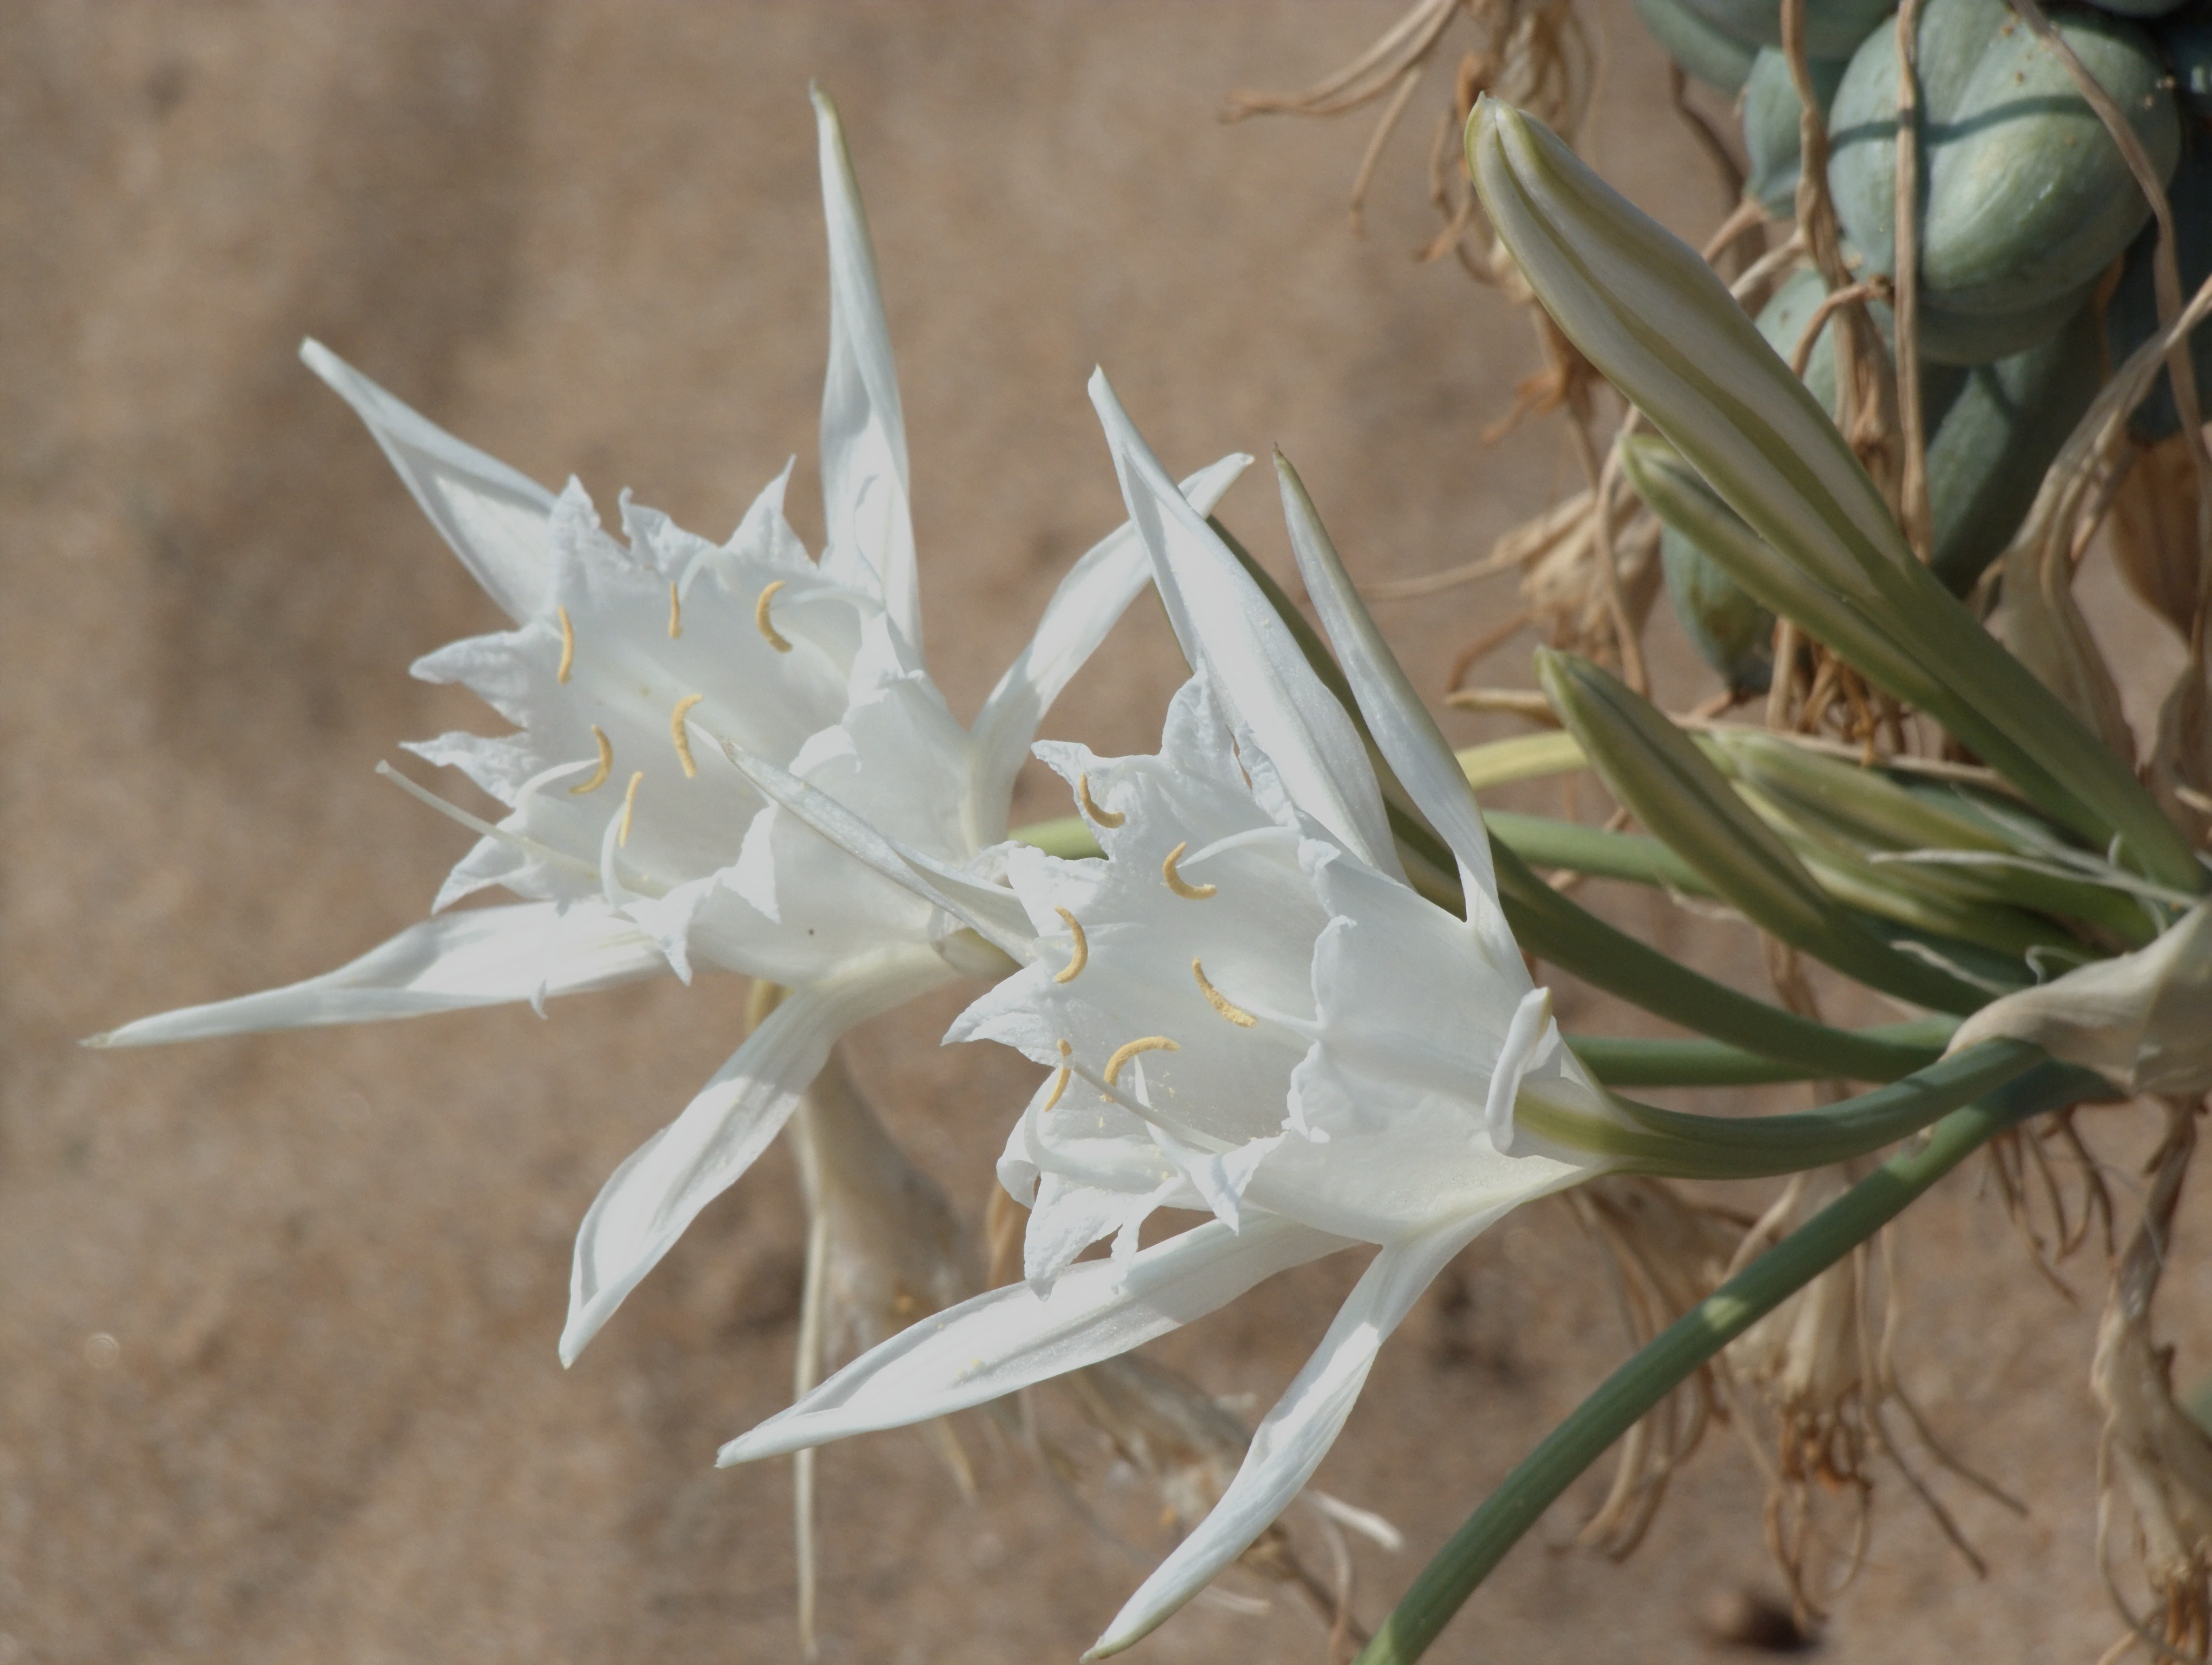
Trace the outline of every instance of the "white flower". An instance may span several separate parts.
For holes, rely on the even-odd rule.
[[[447,881],[436,908],[496,884],[526,900],[439,915],[331,973],[288,988],[144,1019],[94,1041],[132,1044],[436,1012],[568,993],[708,964],[788,984],[790,993],[677,1118],[626,1160],[604,1187],[580,1229],[562,1355],[572,1359],[706,1203],[732,1184],[777,1133],[843,1031],[958,974],[1007,970],[1026,939],[986,923],[984,942],[939,905],[945,885],[989,901],[1002,857],[1012,781],[1042,712],[1147,580],[1146,553],[1126,525],[1083,557],[1052,597],[1033,639],[963,730],[924,669],[902,421],[872,253],[837,117],[816,94],[830,264],[831,342],[821,433],[828,546],[817,567],[781,512],[788,469],[761,493],[727,544],[714,546],[623,499],[623,544],[607,536],[578,484],[558,496],[445,433],[311,341],[302,355],[362,416],[427,513],[515,628],[449,645],[417,663],[417,676],[467,685],[520,730],[501,739],[454,733],[409,749],[463,772],[510,810],[495,827],[441,804],[483,835]],[[724,753],[769,760],[896,841],[872,852],[886,879],[764,799]],[[1250,460],[1231,456],[1188,482],[1202,515]]]
[[[1499,912],[1484,829],[1466,780],[1359,605],[1294,476],[1282,471],[1294,547],[1381,752],[1459,861],[1470,915],[1465,921],[1424,899],[1405,881],[1362,738],[1235,559],[1179,498],[1100,378],[1092,384],[1133,520],[1153,558],[1156,579],[1197,673],[1173,702],[1159,755],[1104,760],[1074,745],[1036,748],[1072,784],[1107,853],[1103,863],[1014,851],[1006,871],[1036,929],[1038,960],[971,1006],[952,1036],[1004,1040],[1054,1070],[1011,1137],[999,1171],[1010,1192],[1031,1205],[1025,1283],[990,1293],[896,1335],[723,1451],[730,1463],[939,1415],[1119,1353],[1219,1306],[1274,1272],[1358,1241],[1382,1246],[1316,1351],[1255,1433],[1247,1459],[1216,1508],[1128,1601],[1093,1651],[1115,1652],[1147,1632],[1249,1545],[1307,1482],[1345,1421],[1381,1344],[1434,1275],[1474,1236],[1511,1208],[1596,1172],[1603,1159],[1541,1135],[1614,1115],[1562,1042]],[[1139,1251],[1138,1224],[1161,1205],[1212,1211],[1216,1220]],[[1088,1244],[1111,1234],[1113,1257],[1072,1264]]]

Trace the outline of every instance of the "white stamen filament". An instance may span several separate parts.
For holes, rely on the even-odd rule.
[[[673,581],[669,584],[669,616],[667,632],[670,639],[678,639],[682,636],[681,602],[678,586]]]
[[[567,608],[562,606],[556,608],[562,633],[562,651],[556,672],[556,681],[564,684],[569,681],[574,662],[575,640],[573,626]]]
[[[1295,844],[1300,835],[1294,829],[1269,825],[1225,836],[1206,845],[1197,851],[1182,856],[1177,863],[1178,870],[1188,869],[1228,851],[1256,844],[1286,839]]]
[[[550,864],[596,881],[599,876],[597,869],[579,859],[527,837],[489,823],[435,795],[393,768],[387,761],[379,760],[375,772],[437,812],[483,836],[514,846]]]

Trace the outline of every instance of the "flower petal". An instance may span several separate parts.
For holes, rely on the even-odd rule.
[[[1025,1282],[994,1290],[908,1328],[854,1361],[792,1406],[722,1448],[718,1461],[724,1466],[796,1450],[857,1433],[908,1426],[980,1404],[1039,1381],[1112,1358],[1215,1310],[1273,1274],[1344,1247],[1345,1240],[1276,1216],[1254,1216],[1239,1232],[1212,1221],[1135,1254],[1127,1264],[1087,1261],[1067,1269],[1041,1298]]]
[[[611,1174],[584,1218],[575,1244],[569,1314],[559,1346],[564,1365],[573,1361],[623,1300],[673,1244],[697,1214],[738,1178],[781,1129],[841,1036],[849,1028],[926,990],[950,974],[924,951],[887,952],[877,963],[793,989],[703,1087],[676,1120],[648,1139]]]
[[[343,1023],[403,1018],[521,1000],[540,1004],[548,995],[580,992],[647,977],[666,969],[660,948],[647,934],[596,901],[564,905],[544,902],[459,911],[416,924],[336,971],[283,988],[147,1017],[87,1041],[95,1046],[138,1045]]]
[[[1146,1636],[1237,1559],[1276,1518],[1310,1479],[1344,1425],[1383,1341],[1444,1265],[1489,1221],[1485,1218],[1386,1245],[1370,1263],[1309,1361],[1254,1432],[1245,1459],[1214,1508],[1134,1593],[1085,1658],[1092,1660],[1122,1650]]]
[[[423,511],[487,593],[517,623],[548,611],[552,578],[546,527],[554,496],[526,475],[447,433],[310,338],[301,344],[301,356],[363,420]]]
[[[1102,372],[1094,372],[1090,392],[1106,432],[1133,523],[1152,558],[1155,578],[1188,656],[1210,666],[1213,694],[1227,706],[1233,724],[1249,729],[1299,808],[1370,864],[1395,875],[1402,875],[1365,748],[1346,711],[1315,675],[1290,633],[1219,539],[1183,499],[1124,412]]]
[[[865,866],[963,922],[994,945],[1018,960],[1027,958],[1033,938],[1028,914],[1012,892],[971,880],[942,863],[908,850],[884,836],[830,795],[728,740],[714,737],[730,762],[778,806]]]
[[[1027,754],[1043,714],[1072,676],[1079,670],[1150,578],[1149,556],[1133,526],[1127,523],[1083,555],[1064,578],[1044,608],[1033,639],[1008,669],[983,705],[971,729],[976,761],[973,790],[979,843],[994,843],[1001,832],[1014,775]],[[1179,489],[1200,517],[1207,514],[1253,459],[1234,452],[1182,481]]]
[[[877,269],[859,189],[836,107],[826,94],[814,88],[830,274],[830,345],[821,423],[821,457],[827,538],[822,568],[834,580],[878,596],[900,633],[911,665],[920,666],[922,649],[921,621],[909,505],[907,448],[896,381]]]
[[[1454,852],[1461,869],[1468,918],[1493,965],[1519,964],[1519,951],[1499,905],[1487,832],[1465,772],[1368,614],[1297,475],[1279,451],[1275,459],[1285,519],[1300,572],[1378,748],[1416,804]]]

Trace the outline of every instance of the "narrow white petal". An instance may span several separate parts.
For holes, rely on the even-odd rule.
[[[1028,752],[1043,714],[1150,579],[1150,556],[1133,526],[1126,523],[1083,556],[1061,582],[1044,609],[1032,640],[1009,668],[982,706],[972,728],[976,762],[974,796],[980,842],[994,842],[1001,834],[1013,777]],[[1179,490],[1200,517],[1206,516],[1252,461],[1247,454],[1233,453],[1182,481]]]
[[[1156,580],[1188,653],[1194,642],[1210,669],[1214,693],[1267,754],[1297,805],[1370,864],[1395,875],[1402,872],[1363,742],[1346,713],[1312,670],[1287,628],[1222,542],[1182,499],[1121,408],[1102,372],[1093,372],[1090,391],[1108,437],[1131,517],[1152,559]]]
[[[653,975],[667,969],[661,950],[648,934],[595,901],[568,905],[544,902],[459,911],[412,926],[347,966],[290,986],[144,1018],[87,1041],[95,1046],[140,1045],[325,1025],[402,1018],[587,990]]]
[[[1228,1566],[1268,1527],[1304,1486],[1339,1434],[1369,1374],[1380,1346],[1439,1271],[1481,1227],[1458,1224],[1383,1247],[1347,1298],[1321,1344],[1254,1434],[1243,1465],[1217,1505],[1127,1601],[1087,1656],[1090,1660],[1120,1651],[1142,1638]]]
[[[609,1178],[583,1220],[574,1249],[569,1315],[559,1345],[562,1359],[571,1364],[627,1295],[669,1250],[698,1213],[738,1178],[779,1131],[824,1063],[837,1038],[855,1025],[925,990],[946,975],[930,956],[911,952],[887,954],[881,962],[793,990],[673,1122],[644,1142]]]
[[[719,1462],[725,1466],[803,1449],[857,1433],[908,1426],[980,1404],[1039,1381],[1112,1358],[1218,1308],[1272,1274],[1346,1246],[1346,1241],[1277,1216],[1254,1216],[1238,1233],[1212,1221],[1135,1254],[1126,1264],[1089,1261],[1068,1268],[1041,1298],[1025,1282],[994,1290],[917,1323],[880,1344],[786,1410],[721,1449]]]
[[[542,487],[512,468],[452,437],[342,360],[311,338],[301,346],[302,360],[356,410],[423,510],[481,586],[518,623],[549,611],[552,570],[545,529],[555,497]]]
[[[1027,914],[1013,893],[969,878],[886,837],[826,793],[729,740],[713,736],[728,760],[774,802],[860,863],[968,924],[988,941],[1019,961],[1028,957],[1033,938]],[[939,882],[949,875],[951,885]]]
[[[896,375],[874,256],[859,190],[836,107],[818,88],[811,89],[817,116],[830,274],[830,347],[821,421],[821,457],[828,540],[823,570],[838,582],[878,596],[901,634],[911,663],[920,665],[923,639],[909,503],[907,448]]]
[[[1474,791],[1455,755],[1385,642],[1351,580],[1300,479],[1279,451],[1276,464],[1286,522],[1299,569],[1378,748],[1416,804],[1455,853],[1461,869],[1468,915],[1494,964],[1517,960],[1519,952],[1498,905],[1489,841]]]

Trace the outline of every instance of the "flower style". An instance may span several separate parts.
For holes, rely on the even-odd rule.
[[[830,255],[831,338],[821,435],[828,543],[819,566],[808,560],[781,507],[790,466],[760,494],[728,542],[717,547],[623,498],[623,544],[607,536],[578,483],[558,495],[442,432],[311,341],[302,356],[363,418],[429,518],[515,627],[442,648],[413,667],[418,677],[468,686],[520,731],[500,739],[453,733],[408,749],[463,772],[509,810],[493,826],[403,784],[482,835],[445,882],[430,918],[337,971],[287,988],[151,1017],[96,1038],[96,1044],[134,1044],[453,1010],[588,990],[705,964],[773,980],[791,991],[680,1114],[616,1170],[580,1228],[562,1356],[570,1361],[704,1206],[737,1178],[778,1132],[844,1030],[957,975],[1010,970],[1022,936],[969,930],[941,906],[942,889],[995,890],[1013,779],[1042,712],[1147,580],[1146,552],[1126,525],[1081,559],[1051,599],[1033,639],[963,730],[924,669],[904,431],[872,251],[835,107],[815,93]],[[726,758],[725,748],[772,760],[896,841],[900,883],[872,871],[766,799]],[[1250,459],[1231,456],[1188,482],[1196,512],[1204,514]],[[493,885],[526,899],[446,913],[446,905]]]
[[[1359,1241],[1381,1247],[1315,1353],[1256,1431],[1243,1464],[1216,1507],[1131,1598],[1093,1650],[1110,1654],[1145,1635],[1251,1544],[1306,1483],[1345,1421],[1381,1344],[1431,1279],[1473,1237],[1513,1207],[1597,1172],[1614,1111],[1564,1044],[1499,911],[1484,828],[1467,782],[1353,593],[1295,475],[1279,465],[1294,548],[1379,749],[1459,862],[1468,917],[1428,902],[1405,881],[1361,736],[1231,554],[1178,496],[1101,378],[1092,383],[1129,508],[1195,674],[1173,701],[1158,756],[1101,760],[1078,745],[1040,744],[1036,753],[1067,779],[1106,853],[1103,862],[1012,852],[1006,871],[1036,932],[1037,959],[969,1008],[950,1038],[1002,1040],[1052,1069],[1010,1138],[999,1172],[1009,1192],[1030,1205],[1024,1282],[990,1293],[902,1332],[724,1450],[726,1463],[943,1414],[1127,1350],[1221,1305],[1274,1272]],[[1212,1211],[1213,1220],[1139,1250],[1139,1225],[1159,1206]],[[1110,1234],[1110,1258],[1074,1263],[1082,1250]]]

